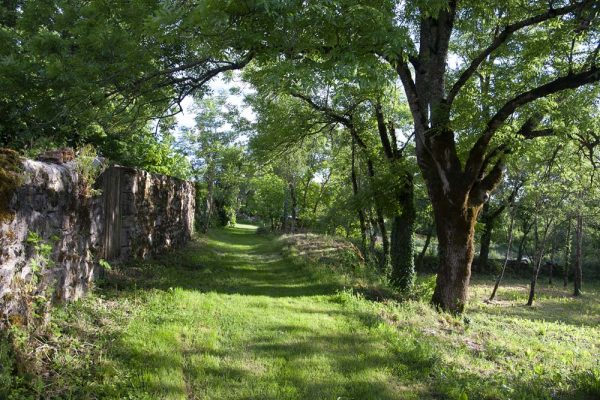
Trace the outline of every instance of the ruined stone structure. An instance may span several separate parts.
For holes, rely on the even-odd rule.
[[[16,187],[0,222],[0,314],[20,313],[20,296],[27,290],[30,295],[50,289],[55,300],[69,300],[81,297],[97,274],[100,260],[114,261],[149,257],[183,245],[192,236],[195,204],[195,189],[192,183],[127,167],[110,167],[97,179],[95,186],[102,191],[93,197],[81,194],[81,178],[76,171],[76,160],[55,163],[27,160],[22,161],[22,182]],[[40,257],[40,246],[46,246],[49,257]]]

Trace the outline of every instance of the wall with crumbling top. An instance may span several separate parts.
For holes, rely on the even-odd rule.
[[[101,191],[93,196],[82,194],[80,177],[76,171],[76,160],[52,162],[21,160],[20,180],[13,190],[0,218],[0,314],[9,315],[23,313],[25,297],[30,301],[40,294],[55,300],[69,300],[78,298],[87,290],[99,270],[99,260],[114,261],[149,257],[185,244],[192,236],[195,201],[194,185],[190,182],[126,167],[110,167],[96,180],[95,187]]]

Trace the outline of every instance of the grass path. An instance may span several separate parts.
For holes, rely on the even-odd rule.
[[[429,304],[432,278],[423,276],[416,290],[424,300],[373,302],[352,293],[345,285],[362,292],[369,280],[368,269],[345,259],[339,244],[319,235],[276,238],[256,234],[252,226],[215,230],[193,241],[188,247],[152,260],[133,262],[113,270],[94,293],[54,311],[55,336],[40,340],[48,341],[46,363],[46,380],[24,379],[21,386],[27,388],[8,399],[258,399],[356,400],[420,399],[487,400],[512,399],[600,399],[600,289],[587,284],[585,296],[574,298],[567,291],[541,283],[535,307],[524,307],[528,286],[520,281],[505,282],[494,305],[485,302],[494,279],[482,277],[472,285],[472,296],[466,316],[458,317],[436,312]]]
[[[211,233],[205,243],[190,249],[179,259],[184,269],[164,269],[156,279],[142,279],[148,285],[143,310],[132,319],[118,344],[119,371],[129,370],[133,397],[176,399],[385,399],[406,398],[409,388],[398,384],[397,370],[402,361],[383,336],[375,334],[369,329],[369,317],[342,305],[337,292],[341,287],[337,280],[317,280],[300,265],[288,262],[282,257],[280,249],[269,238],[256,235],[251,227],[240,226]],[[409,389],[418,398],[418,385]]]

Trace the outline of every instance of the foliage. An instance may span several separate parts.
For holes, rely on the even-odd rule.
[[[80,192],[84,197],[89,197],[101,195],[101,190],[94,188],[96,180],[105,169],[105,165],[103,161],[99,159],[95,149],[91,145],[87,145],[79,149],[75,162],[76,167],[75,169],[78,175]]]

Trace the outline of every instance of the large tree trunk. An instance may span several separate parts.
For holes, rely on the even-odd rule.
[[[474,229],[477,216],[480,207],[470,207],[466,205],[457,208],[450,197],[442,196],[432,196],[432,203],[435,214],[438,243],[438,253],[439,263],[435,290],[433,295],[432,302],[438,308],[455,313],[462,313],[468,299],[468,287],[470,279],[474,249]]]
[[[576,220],[575,243],[574,277],[574,296],[580,296],[582,293],[582,253],[583,231],[583,218],[582,214],[578,214]]]
[[[411,289],[414,282],[415,273],[414,256],[414,228],[416,217],[412,176],[407,174],[403,194],[398,198],[401,208],[401,213],[393,218],[393,222],[391,236],[391,281],[393,285],[402,291],[407,291]]]
[[[515,31],[558,17],[577,12],[574,5],[562,7],[559,12],[552,7],[546,12],[507,26],[495,36],[493,42],[477,55],[449,89],[446,81],[449,46],[459,2],[455,0],[449,0],[432,13],[430,8],[420,9],[421,15],[418,30],[418,49],[415,54],[399,51],[392,56],[384,55],[395,69],[402,83],[408,104],[413,118],[417,160],[425,181],[434,209],[440,250],[439,259],[440,264],[433,301],[440,308],[453,312],[461,312],[465,305],[473,255],[473,229],[480,207],[501,180],[503,167],[502,159],[506,152],[505,146],[489,147],[496,134],[518,109],[538,99],[600,80],[600,75],[593,69],[562,76],[552,81],[523,92],[504,103],[491,118],[486,119],[485,127],[471,147],[466,158],[459,157],[450,117],[455,109],[453,102],[481,65],[488,62],[493,52],[508,40]],[[532,135],[537,123],[531,119],[519,130],[523,136]]]

